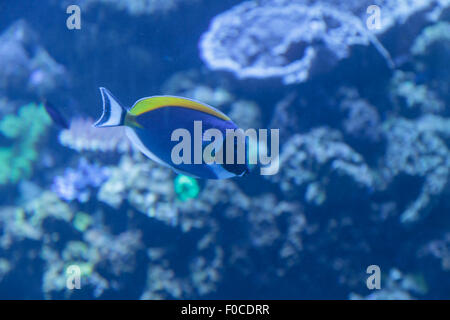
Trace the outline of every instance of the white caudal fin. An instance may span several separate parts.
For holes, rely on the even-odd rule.
[[[100,90],[102,96],[103,104],[103,112],[101,118],[93,125],[96,127],[109,127],[120,126],[124,125],[125,118],[127,111],[118,101],[111,93],[110,91],[105,88],[101,87]]]

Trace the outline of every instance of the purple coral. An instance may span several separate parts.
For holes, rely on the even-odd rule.
[[[109,152],[113,151],[122,152],[126,152],[130,150],[130,144],[123,127],[99,128],[93,127],[94,121],[90,118],[77,118],[72,120],[68,129],[62,131],[59,137],[60,143],[65,146],[76,150],[80,152],[83,151]]]
[[[9,92],[20,91],[22,93],[25,87],[29,92],[41,95],[45,95],[67,84],[68,80],[66,69],[52,58],[43,46],[39,45],[39,38],[37,34],[25,20],[18,20],[12,24],[9,28],[0,35],[0,68],[2,71],[0,74],[0,89]]]
[[[64,175],[55,177],[53,182],[52,189],[60,198],[66,201],[71,201],[76,200],[80,202],[85,202],[89,200],[90,194],[90,188],[98,188],[109,176],[109,170],[98,165],[89,163],[85,158],[82,158],[79,163],[77,168],[67,168],[64,173]]]

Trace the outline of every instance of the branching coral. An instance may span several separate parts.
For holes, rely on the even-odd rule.
[[[15,242],[26,240],[42,240],[44,233],[43,224],[46,219],[51,219],[69,222],[72,218],[72,213],[67,204],[63,202],[52,192],[45,192],[40,196],[27,203],[24,208],[10,207],[2,208],[0,219],[0,227],[3,232],[0,238],[0,247],[6,250]]]
[[[94,264],[100,267],[107,265],[108,267],[108,272],[110,272],[117,276],[123,273],[132,272],[135,267],[135,255],[136,251],[142,248],[141,237],[141,232],[130,230],[117,235],[112,235],[104,230],[92,228],[84,234],[84,239],[89,245],[89,249],[96,253],[90,255],[94,257]]]
[[[379,141],[381,132],[380,125],[380,117],[376,108],[368,103],[367,101],[359,97],[356,90],[348,89],[343,89],[344,97],[341,103],[341,109],[348,115],[343,122],[343,126],[345,133],[355,139],[366,140],[373,142]]]
[[[66,284],[66,273],[67,267],[74,265],[80,268],[81,274],[81,287],[90,287],[93,297],[99,297],[104,291],[113,287],[117,289],[120,285],[120,281],[111,280],[111,276],[115,278],[127,273],[132,272],[135,268],[135,258],[136,254],[142,246],[140,238],[141,236],[140,232],[130,231],[124,232],[118,235],[113,235],[102,229],[91,228],[83,234],[83,241],[69,241],[61,253],[50,246],[44,246],[40,255],[47,264],[47,268],[43,277],[43,291],[47,298],[51,298],[62,292],[66,294],[67,299],[73,291],[67,289]]]
[[[285,143],[280,158],[280,174],[268,178],[278,183],[283,191],[288,194],[296,194],[297,197],[302,194],[307,202],[318,205],[323,204],[331,196],[336,196],[332,190],[333,186],[340,185],[339,189],[352,190],[363,188],[369,189],[374,186],[373,174],[360,155],[342,141],[342,135],[337,131],[326,128],[317,128],[306,134],[299,134],[295,135]]]
[[[450,51],[450,22],[441,21],[425,28],[416,39],[411,49],[413,55],[416,76],[427,85],[427,91],[433,91],[444,103],[450,99],[449,81],[450,73],[449,68],[442,67],[449,61]],[[434,99],[430,101],[431,106],[435,103]],[[423,104],[427,104],[428,100],[424,100]]]
[[[218,231],[217,222],[210,217],[210,212],[220,212],[220,216],[230,221],[233,225],[242,226],[245,230],[240,234],[242,242],[238,241],[241,245],[233,246],[229,262],[244,265],[248,264],[246,251],[258,248],[262,253],[265,249],[276,251],[279,263],[275,268],[266,271],[275,273],[279,276],[298,263],[303,247],[302,237],[306,228],[306,219],[298,203],[280,201],[272,194],[263,194],[259,196],[250,197],[240,190],[238,186],[230,181],[212,182],[208,181],[197,199],[183,204],[179,209],[179,221],[183,231],[188,232],[193,229],[209,229],[210,233],[205,238],[207,244],[214,240]],[[246,272],[245,268],[241,272]]]
[[[46,298],[54,298],[65,294],[66,299],[75,292],[67,289],[66,268],[71,265],[80,266],[82,285],[88,287],[93,297],[98,297],[108,288],[121,285],[120,276],[135,270],[134,260],[137,252],[142,248],[140,232],[131,230],[115,235],[107,231],[100,220],[81,213],[74,215],[68,204],[58,198],[56,194],[46,191],[38,197],[24,204],[23,208],[13,207],[3,207],[0,212],[0,249],[3,257],[8,259],[7,265],[0,258],[0,277],[7,272],[13,272],[15,266],[30,258],[39,259],[44,263],[45,269],[42,275],[38,274],[39,270],[35,270],[36,275],[42,276],[42,292]],[[81,237],[68,237],[60,228],[66,231],[71,230]],[[60,227],[55,229],[55,224]]]
[[[450,125],[449,120],[434,116],[428,116],[422,118],[415,122],[404,119],[392,119],[383,125],[384,134],[388,142],[386,154],[384,162],[384,177],[389,181],[402,174],[408,176],[421,178],[423,181],[419,196],[401,215],[402,222],[414,222],[426,216],[437,203],[449,182],[450,164],[450,153],[445,141],[450,138]]]
[[[401,71],[396,71],[391,81],[391,94],[392,98],[400,108],[403,113],[416,114],[419,112],[424,113],[439,113],[445,110],[445,105],[443,101],[441,101],[434,91],[430,90],[425,84],[415,84],[415,74]]]
[[[430,255],[435,258],[440,260],[443,271],[450,271],[450,233],[445,233],[442,239],[433,240],[424,246],[420,251],[420,256]]]
[[[379,29],[370,30],[378,35],[390,30],[395,24],[402,24],[408,21],[408,19],[414,16],[420,16],[429,21],[433,21],[438,19],[444,10],[450,6],[450,1],[446,0],[349,0],[345,1],[337,0],[321,0],[321,4],[332,6],[344,11],[351,13],[360,18],[362,22],[366,22],[369,15],[367,11],[368,7],[374,5],[378,6],[381,10],[380,19],[381,24]],[[262,0],[270,3],[274,2],[280,4],[299,3],[307,5],[315,4],[316,0]]]
[[[119,208],[124,201],[128,201],[131,205],[141,212],[151,217],[162,220],[172,225],[177,225],[177,210],[172,204],[175,199],[175,194],[172,179],[172,173],[170,169],[161,167],[137,152],[133,157],[126,155],[123,156],[118,167],[111,169],[111,174],[109,178],[101,187],[98,196],[99,200],[115,208]]]
[[[224,254],[222,248],[218,246],[214,246],[210,249],[212,257],[207,257],[201,254],[206,254],[206,251],[199,250],[200,255],[191,260],[188,267],[189,274],[186,277],[178,276],[176,272],[169,267],[170,260],[166,257],[166,252],[156,249],[149,249],[148,254],[150,261],[147,276],[147,282],[145,290],[141,295],[141,299],[151,300],[160,299],[181,299],[190,296],[203,296],[213,292],[216,288],[217,283],[221,280],[220,276],[223,265]]]

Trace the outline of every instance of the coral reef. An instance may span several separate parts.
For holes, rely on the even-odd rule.
[[[445,108],[444,102],[440,100],[436,93],[428,88],[428,86],[415,83],[415,74],[411,73],[407,73],[400,71],[396,71],[391,81],[391,94],[393,99],[401,110],[403,114],[411,114],[413,115],[423,113],[433,113],[440,114]]]
[[[12,92],[23,91],[25,87],[29,91],[39,95],[47,94],[63,86],[68,83],[67,74],[65,68],[54,60],[43,47],[39,45],[38,36],[28,24],[23,20],[19,20],[0,35],[0,70],[0,91]]]
[[[71,265],[75,265],[81,268],[81,272],[82,286],[92,289],[92,297],[99,297],[106,290],[112,288],[119,289],[121,285],[120,280],[120,276],[133,271],[137,251],[141,248],[140,233],[131,230],[115,236],[104,230],[92,228],[84,233],[83,237],[83,241],[72,241],[68,242],[64,249],[60,252],[51,246],[43,246],[41,253],[41,258],[47,263],[46,270],[43,276],[43,292],[47,298],[57,297],[62,291],[68,298],[73,291],[68,290],[66,286],[66,268]],[[107,280],[105,276],[113,277],[113,280]]]
[[[359,18],[365,23],[368,17],[367,8],[372,5],[377,5],[381,10],[381,28],[377,28],[371,31],[377,34],[382,34],[388,31],[397,24],[406,24],[410,18],[420,16],[429,21],[434,21],[438,19],[444,10],[450,6],[449,0],[351,0],[347,1],[333,0],[321,0],[320,3],[338,8],[343,11],[351,13]],[[309,5],[314,4],[316,0],[262,0],[269,2],[276,2],[277,4],[298,3]]]
[[[441,266],[444,271],[450,271],[450,233],[445,233],[442,239],[433,240],[426,244],[419,252],[420,256],[425,256],[430,255],[435,258],[440,260]]]
[[[317,128],[304,135],[297,134],[290,138],[284,145],[280,157],[280,171],[278,175],[268,177],[272,181],[278,183],[282,191],[296,196],[303,195],[306,202],[317,205],[322,205],[330,196],[337,197],[341,196],[332,191],[337,184],[351,194],[347,188],[355,189],[353,192],[359,189],[369,189],[374,187],[374,181],[373,174],[360,155],[342,141],[342,136],[338,131],[327,128]]]
[[[449,217],[450,167],[449,68],[445,67],[449,57],[448,24],[450,0],[270,0],[201,2],[182,0],[79,0],[72,2],[54,0],[35,6],[36,12],[23,11],[24,21],[8,14],[21,5],[6,1],[0,15],[2,25],[11,26],[0,34],[0,208],[0,298],[41,299],[248,299],[425,299],[448,298],[450,259]],[[94,88],[104,84],[130,102],[146,95],[177,95],[199,100],[222,110],[242,128],[280,128],[280,170],[275,176],[260,176],[255,171],[242,178],[222,181],[196,180],[154,163],[132,147],[123,128],[96,129],[90,116],[101,110],[89,108],[98,95]],[[43,107],[28,103],[38,97],[56,101],[65,115],[75,115],[66,131],[53,126]],[[78,3],[82,8],[83,29],[67,31],[63,24],[64,13],[60,7]],[[375,263],[381,267],[381,290],[367,291],[367,266]],[[366,26],[368,5],[381,6],[381,29],[371,30]],[[71,267],[80,267],[82,291],[67,289],[67,275]],[[63,13],[48,27],[37,24],[37,17]]]
[[[2,255],[9,260],[0,260],[0,274],[2,278],[14,272],[14,268],[30,258],[28,255],[32,255],[36,259],[41,259],[46,269],[42,271],[42,292],[46,298],[64,297],[68,298],[74,292],[66,288],[66,268],[70,265],[78,265],[82,272],[82,285],[92,288],[92,297],[99,297],[107,288],[120,286],[120,274],[132,272],[135,268],[133,263],[136,253],[141,249],[140,232],[130,230],[117,235],[111,235],[97,219],[87,218],[86,214],[78,213],[74,216],[69,206],[58,198],[56,194],[46,191],[41,196],[24,204],[23,208],[5,207],[1,208],[0,227],[3,232],[0,238],[0,247],[3,251]],[[55,224],[71,229],[77,234],[82,235],[82,240],[71,240],[54,228]],[[35,244],[27,251],[16,251],[19,244],[24,245],[31,240]],[[91,222],[80,228],[80,215]],[[105,280],[110,274],[116,278],[112,281]]]
[[[62,145],[73,149],[79,152],[87,151],[100,152],[116,152],[123,153],[129,151],[131,147],[128,139],[126,136],[124,128],[119,127],[103,128],[100,129],[93,126],[94,122],[91,118],[75,118],[70,123],[69,128],[62,131],[59,136],[59,140]]]
[[[347,115],[342,124],[345,132],[345,133],[355,139],[366,140],[375,142],[380,140],[381,132],[380,124],[381,120],[378,112],[376,108],[363,99],[360,98],[356,90],[347,88],[342,90],[344,94],[340,107]]]
[[[377,39],[374,34],[382,34],[398,24],[405,24],[410,17],[421,14],[425,16],[424,20],[435,21],[450,4],[447,0],[426,1],[422,0],[408,0],[396,1],[388,0],[366,1],[345,1],[325,0],[321,1],[301,0],[268,0],[260,2],[256,1],[244,2],[214,18],[208,31],[204,34],[200,43],[200,49],[202,58],[210,69],[231,71],[239,78],[281,78],[284,84],[305,82],[315,73],[328,71],[340,60],[349,56],[351,47],[358,45],[373,45],[386,60],[391,69],[394,65],[389,53]],[[366,28],[367,8],[372,5],[378,5],[382,10],[380,27],[370,31]],[[432,33],[442,32],[446,25],[440,25],[439,30]]]
[[[445,190],[449,180],[450,154],[447,145],[445,141],[449,139],[449,132],[450,124],[448,119],[444,119],[434,116],[426,116],[414,122],[399,118],[391,119],[383,124],[383,133],[386,137],[387,143],[387,147],[382,175],[388,182],[399,176],[404,175],[411,177],[416,177],[423,180],[422,186],[417,199],[402,213],[401,218],[402,222],[413,222],[424,218],[432,209],[438,201]]]
[[[245,239],[244,243],[233,247],[231,260],[238,264],[247,264],[245,251],[250,251],[254,248],[267,249],[268,251],[275,250],[280,261],[277,272],[271,269],[266,271],[281,275],[289,268],[297,264],[299,260],[299,255],[303,249],[302,238],[306,228],[306,219],[298,203],[285,201],[278,201],[274,194],[265,194],[254,197],[250,197],[240,190],[237,185],[229,181],[222,181],[218,183],[209,181],[195,200],[184,203],[179,209],[180,223],[181,228],[186,232],[197,229],[209,228],[211,233],[204,239],[208,239],[208,243],[214,239],[214,234],[218,232],[217,227],[217,222],[210,218],[208,212],[219,212],[222,217],[227,219],[233,224],[243,226],[241,237]],[[286,231],[282,225],[288,225]],[[240,271],[245,272],[245,269]]]
[[[64,175],[55,177],[51,189],[62,199],[68,201],[77,200],[80,202],[86,202],[89,200],[91,193],[90,188],[97,188],[101,186],[103,182],[107,180],[109,176],[109,170],[98,165],[89,163],[85,158],[81,158],[77,168],[65,168]]]
[[[139,153],[135,153],[132,157],[124,155],[116,168],[111,168],[110,173],[110,177],[102,184],[97,199],[117,209],[126,201],[139,211],[151,217],[162,220],[171,225],[177,225],[177,212],[172,204],[175,199],[175,195],[171,170],[168,168],[163,168],[149,160]]]
[[[305,82],[318,68],[325,69],[332,67],[338,61],[349,56],[351,46],[374,44],[389,62],[390,57],[375,37],[371,36],[358,18],[348,13],[320,3],[312,5],[304,5],[296,2],[287,4],[280,4],[268,2],[262,5],[255,1],[248,1],[236,6],[230,10],[217,16],[213,21],[208,32],[204,34],[200,44],[201,55],[208,67],[214,70],[225,70],[233,72],[238,78],[261,78],[280,77],[285,84]]]
[[[223,264],[223,251],[219,246],[212,249],[213,258],[208,259],[203,256],[196,256],[189,264],[189,276],[185,277],[178,277],[173,269],[168,268],[169,264],[169,260],[165,257],[164,253],[157,249],[149,249],[148,254],[150,261],[147,276],[147,281],[146,288],[140,298],[148,300],[165,299],[181,299],[190,296],[199,296],[206,295],[216,289],[216,285],[220,278],[221,269]]]
[[[41,196],[28,202],[23,208],[11,207],[3,207],[0,219],[0,223],[2,227],[3,233],[0,239],[0,244],[2,249],[7,249],[21,241],[28,240],[42,241],[45,236],[43,228],[44,220],[48,219],[53,220],[59,220],[69,222],[72,218],[72,213],[67,204],[63,202],[52,192],[44,192]]]

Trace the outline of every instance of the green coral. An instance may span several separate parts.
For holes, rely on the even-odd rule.
[[[413,54],[418,55],[425,55],[428,49],[432,44],[437,43],[441,43],[450,41],[450,23],[446,22],[440,22],[424,29],[424,30],[415,41],[411,49]]]
[[[415,74],[401,71],[395,71],[391,84],[392,92],[392,97],[398,105],[407,110],[419,109],[423,113],[439,113],[445,109],[445,104],[439,98],[434,91],[430,90],[426,85],[415,84]]]
[[[11,141],[10,146],[6,147],[0,147],[0,186],[8,183],[15,184],[23,178],[27,178],[31,175],[33,162],[37,159],[38,154],[36,150],[36,146],[50,124],[51,120],[42,105],[31,103],[20,108],[17,115],[13,114],[6,115],[0,122],[0,133],[9,141]]]
[[[187,201],[188,199],[192,199],[197,197],[200,191],[199,185],[195,179],[184,175],[178,175],[175,179],[174,186],[175,184],[175,191],[181,201]]]
[[[88,276],[92,275],[95,265],[94,261],[90,261],[92,257],[92,252],[89,251],[89,246],[85,243],[81,241],[70,241],[67,245],[62,254],[62,257],[65,263],[64,270],[67,270],[68,266],[75,265],[79,267],[83,276]]]
[[[92,222],[92,218],[88,214],[81,212],[77,212],[73,220],[73,225],[75,229],[82,233],[88,229],[91,226]]]
[[[55,193],[48,191],[44,191],[38,198],[34,199],[27,203],[26,203],[24,207],[26,212],[29,217],[27,217],[27,222],[32,226],[36,228],[42,229],[42,224],[44,220],[48,218],[52,218],[63,221],[68,222],[72,220],[73,216],[69,206],[63,201],[61,201]]]
[[[0,282],[11,270],[11,264],[6,259],[0,258]]]

